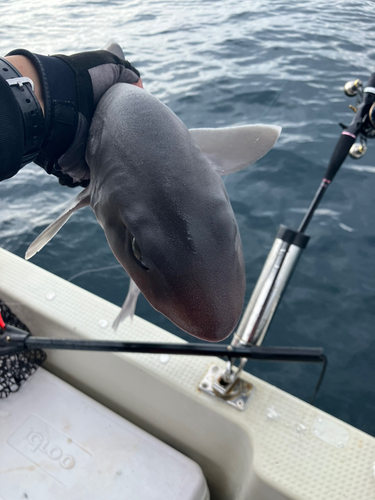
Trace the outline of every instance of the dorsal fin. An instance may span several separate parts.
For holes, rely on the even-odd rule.
[[[25,258],[27,260],[34,256],[38,252],[48,243],[67,221],[74,212],[79,209],[89,205],[90,201],[89,185],[80,193],[78,195],[70,206],[52,223],[36,238],[26,251]]]
[[[120,58],[120,59],[125,60],[125,57],[122,49],[118,43],[113,41],[110,41],[105,45],[104,50],[106,50],[110,52]]]
[[[221,175],[226,175],[242,169],[254,163],[267,153],[275,144],[281,132],[281,127],[270,125],[244,125],[239,127],[190,129],[191,136],[203,153],[209,157],[216,171]]]

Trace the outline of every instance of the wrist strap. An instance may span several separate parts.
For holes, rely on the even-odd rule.
[[[4,58],[0,57],[0,74],[8,83],[19,105],[22,115],[24,127],[24,149],[22,159],[22,166],[34,160],[40,151],[44,136],[44,119],[42,110],[38,100],[33,91],[33,83],[31,79],[22,76],[12,64]]]

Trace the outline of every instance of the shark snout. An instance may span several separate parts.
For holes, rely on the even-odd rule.
[[[239,300],[237,304],[225,305],[219,303],[219,301],[213,301],[211,297],[207,297],[198,304],[192,304],[182,308],[176,307],[175,322],[182,329],[195,337],[206,341],[215,342],[219,342],[227,338],[234,330],[239,320],[242,309],[242,300]],[[173,317],[173,312],[169,312],[170,317]]]
[[[216,276],[213,272],[208,279],[198,279],[194,276],[186,277],[180,280],[176,279],[170,281],[170,286],[166,287],[164,281],[163,289],[159,288],[158,292],[151,297],[146,297],[152,305],[180,328],[191,335],[200,339],[212,342],[219,342],[228,337],[234,330],[239,320],[243,306],[245,287],[244,274],[239,272],[237,276],[230,275],[230,279],[224,279],[220,284],[221,273],[217,271]],[[224,278],[228,278],[225,271]]]

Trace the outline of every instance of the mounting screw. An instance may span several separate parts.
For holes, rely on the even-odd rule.
[[[242,409],[244,406],[244,401],[241,399],[240,398],[237,402],[237,404],[238,408]]]
[[[8,335],[7,337],[6,335],[5,341],[9,343],[11,341],[11,337]]]
[[[207,389],[208,387],[208,386],[207,382],[203,382],[201,385],[201,386],[203,389]]]

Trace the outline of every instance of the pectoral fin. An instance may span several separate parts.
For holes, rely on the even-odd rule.
[[[244,126],[221,128],[216,129],[212,128],[192,129],[189,130],[191,136],[203,153],[209,157],[216,171],[221,175],[226,175],[242,169],[254,163],[266,154],[275,144],[281,132],[281,127],[269,125],[244,125]]]
[[[27,260],[34,256],[38,252],[48,243],[67,221],[74,212],[79,209],[89,205],[90,203],[90,199],[89,186],[80,193],[78,195],[70,206],[51,224],[36,238],[26,251],[25,258]]]
[[[130,279],[129,291],[119,314],[116,318],[112,326],[112,328],[116,331],[120,323],[128,317],[132,320],[134,315],[138,297],[140,293],[140,290],[132,279]]]

